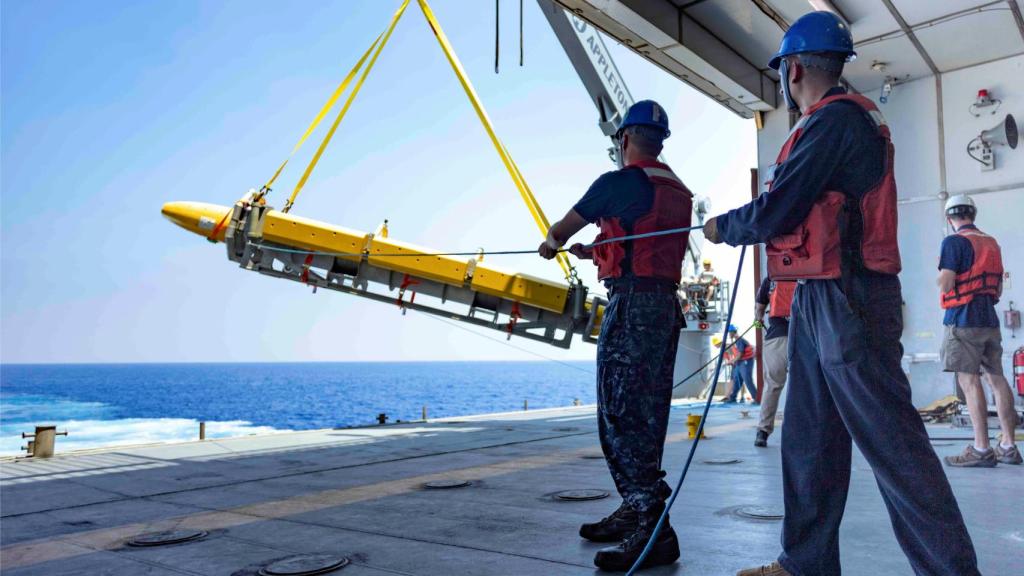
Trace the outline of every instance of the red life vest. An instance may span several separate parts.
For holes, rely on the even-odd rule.
[[[682,265],[688,243],[688,233],[677,234],[604,244],[594,248],[593,257],[598,267],[598,276],[600,280],[623,277],[623,261],[631,251],[630,269],[633,276],[666,279],[676,283],[680,283]],[[650,210],[635,220],[631,230],[627,231],[618,217],[598,219],[598,224],[601,230],[594,242],[612,238],[691,226],[692,213],[692,194],[665,164],[651,161],[632,164],[626,168],[643,168],[654,189],[654,198]]]
[[[972,266],[966,271],[957,275],[955,281],[953,289],[942,295],[940,303],[943,309],[947,309],[962,306],[970,302],[977,295],[986,295],[998,296],[1004,271],[1001,256],[1001,250],[995,239],[975,228],[963,228],[957,231],[957,235],[966,238],[971,244],[974,254],[974,260]]]
[[[746,347],[742,353],[739,357],[739,361],[749,360],[754,358],[754,346],[748,342]],[[734,347],[734,351],[739,348]]]
[[[861,198],[859,205],[839,191],[825,191],[812,208],[806,220],[789,233],[771,239],[766,246],[769,276],[775,280],[818,279],[839,278],[842,274],[842,240],[840,230],[845,228],[849,217],[845,211],[858,208],[862,217],[862,235],[859,249],[863,265],[869,270],[889,274],[898,274],[902,268],[897,239],[897,194],[893,168],[894,152],[889,130],[881,113],[872,101],[860,95],[841,94],[825,98],[809,108],[793,128],[767,178],[768,193],[772,192],[771,187],[776,167],[786,161],[812,115],[829,104],[842,100],[856,103],[865,110],[874,122],[886,145],[886,165],[880,182]]]
[[[772,281],[773,286],[770,297],[770,307],[769,316],[779,318],[788,318],[790,315],[793,297],[797,283],[793,281]]]

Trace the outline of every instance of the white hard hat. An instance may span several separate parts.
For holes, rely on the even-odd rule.
[[[970,196],[963,194],[951,196],[946,202],[944,208],[945,214],[950,215],[968,213],[972,214],[976,212],[976,206],[973,200]]]

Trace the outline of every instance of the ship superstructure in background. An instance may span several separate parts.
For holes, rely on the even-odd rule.
[[[593,293],[571,274],[565,282],[553,281],[495,267],[483,255],[449,255],[389,238],[386,226],[371,234],[297,216],[267,205],[264,193],[253,191],[232,207],[196,202],[165,203],[161,213],[175,224],[215,242],[225,242],[228,258],[247,270],[308,285],[314,290],[322,288],[347,293],[417,311],[436,315],[567,349],[577,333],[590,344],[596,342],[606,299]],[[600,130],[611,138],[625,111],[634,102],[598,32],[550,0],[537,0],[598,110]],[[699,271],[701,239],[697,233],[691,233],[686,268],[679,292],[688,326],[681,331],[676,366],[676,383],[695,371],[711,357],[709,337],[723,322],[730,291],[729,283]],[[698,376],[675,388],[676,397],[698,396],[707,384]],[[475,106],[480,106],[445,39],[441,43]],[[709,202],[699,199],[694,204],[694,223],[703,223]],[[491,130],[482,108],[476,108],[486,129]],[[510,170],[521,182],[522,176],[511,162]]]
[[[948,231],[941,206],[947,197],[958,194],[970,194],[984,218],[984,229],[1005,246],[1024,246],[1024,154],[1013,148],[1018,130],[1011,117],[1024,118],[1024,21],[1020,0],[939,2],[931,0],[800,0],[673,2],[666,0],[556,0],[563,6],[650,62],[744,118],[753,118],[757,125],[759,174],[766,174],[793,123],[781,101],[777,73],[759,65],[773,54],[789,24],[812,9],[833,11],[850,25],[858,58],[845,66],[843,79],[851,89],[875,100],[887,121],[897,153],[899,201],[899,241],[904,267],[900,275],[904,300],[904,368],[909,374],[915,405],[922,406],[953,392],[953,376],[943,372],[938,358],[944,329],[935,278],[940,243]],[[1003,315],[1024,302],[1024,283],[1013,279],[1024,267],[1024,256],[1011,250],[1005,262],[1004,292],[996,309]],[[1013,339],[1011,314],[1003,325],[1004,369],[1021,340]]]

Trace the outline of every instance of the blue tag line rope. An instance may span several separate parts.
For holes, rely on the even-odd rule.
[[[716,366],[714,378],[704,406],[704,410],[686,461],[675,489],[672,493],[648,541],[641,554],[625,576],[632,576],[638,570],[649,553],[680,491],[702,435],[722,366],[723,355],[720,353]],[[741,251],[726,321],[724,325],[722,338],[724,342],[727,338],[729,325],[731,325],[735,302],[738,290],[734,289],[739,285],[746,247],[742,246]]]
[[[429,257],[452,256],[480,256],[537,254],[537,249],[526,250],[490,251],[480,250],[469,252],[413,253],[379,253],[357,252],[327,252],[304,250],[271,246],[255,243],[251,244],[257,248],[265,248],[281,252],[305,255],[316,255],[346,257],[361,257],[365,255],[371,255],[375,257]],[[685,227],[619,237],[611,238],[582,246],[586,251],[600,245],[646,238],[676,234],[702,229],[703,226]],[[561,253],[570,251],[564,247],[556,251]]]

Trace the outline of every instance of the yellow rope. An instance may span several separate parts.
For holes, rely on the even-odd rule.
[[[270,189],[285,167],[330,110],[351,81],[362,66],[366,59],[377,45],[383,34],[375,40],[350,71],[325,104],[314,119],[288,156],[264,186],[264,189]]]
[[[404,0],[399,8],[395,13],[388,27],[381,37],[371,45],[371,50],[376,46],[373,56],[367,64],[359,79],[329,130],[282,210],[287,213],[294,204],[296,198],[303,188],[338,127],[343,119],[388,40],[409,3],[410,0]],[[350,74],[351,76],[361,65],[364,59],[361,59],[357,66]],[[347,78],[346,83],[352,78]]]
[[[487,133],[542,234],[546,238],[550,225],[547,219],[516,165],[495,132],[493,126],[461,64],[436,18],[425,0],[417,0],[439,43]],[[556,258],[567,278],[572,278],[572,266],[564,253],[558,253]]]

